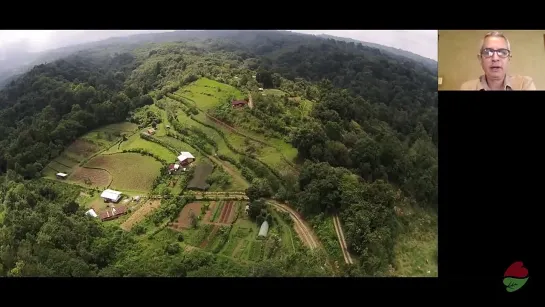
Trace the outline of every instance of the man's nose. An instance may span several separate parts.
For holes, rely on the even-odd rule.
[[[492,56],[492,60],[497,61],[500,59],[497,53],[498,52],[494,52]]]

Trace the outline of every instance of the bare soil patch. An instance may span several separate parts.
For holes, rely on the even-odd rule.
[[[189,229],[191,226],[190,220],[189,218],[190,212],[194,213],[196,217],[200,214],[202,203],[197,202],[193,202],[184,206],[178,217],[178,218],[175,223],[171,224],[174,229]]]
[[[107,171],[98,169],[92,169],[88,168],[76,167],[73,172],[68,178],[69,180],[77,182],[86,185],[90,182],[90,186],[103,187],[107,187],[112,180],[112,178]]]

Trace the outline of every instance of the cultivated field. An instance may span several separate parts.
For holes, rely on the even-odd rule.
[[[158,144],[141,138],[140,133],[136,133],[125,141],[121,143],[119,147],[115,146],[106,152],[107,154],[111,153],[122,152],[123,150],[138,149],[143,149],[158,156],[160,158],[166,161],[173,162],[176,160],[177,155],[172,152],[166,148]]]
[[[113,180],[110,189],[148,192],[152,188],[153,182],[160,174],[161,163],[150,157],[141,155],[136,153],[119,153],[108,155],[99,155],[88,162],[86,166],[104,169],[108,171],[113,176]]]
[[[206,111],[215,107],[219,104],[228,101],[232,96],[236,99],[242,99],[244,96],[239,90],[229,85],[205,78],[202,78],[186,86],[174,93],[174,94],[185,98],[195,103],[198,108]]]
[[[282,254],[293,253],[300,244],[292,235],[289,224],[278,218],[277,212],[274,216],[267,238],[258,240],[257,236],[259,229],[255,222],[249,220],[244,211],[247,202],[237,201],[214,201],[212,202],[194,202],[185,206],[176,222],[172,224],[170,228],[183,234],[185,243],[197,248],[228,257],[241,262],[254,262],[277,257]],[[190,212],[194,213],[198,221],[196,230],[190,226]]]
[[[192,178],[187,187],[189,189],[193,189],[206,190],[209,186],[206,182],[206,178],[213,172],[214,168],[211,164],[204,162],[202,162],[195,166],[195,170]]]
[[[76,167],[72,173],[68,176],[67,181],[86,186],[91,187],[95,187],[105,189],[109,186],[113,179],[113,177],[106,170],[81,167]]]
[[[76,166],[93,155],[113,145],[121,139],[121,134],[125,134],[128,135],[135,132],[137,127],[134,123],[123,122],[102,127],[89,132],[78,139],[70,145],[56,158],[47,165],[43,172],[44,177],[54,178],[56,173],[63,172],[70,175],[73,172],[77,172]],[[79,174],[74,181],[79,181]]]
[[[149,200],[144,202],[144,204],[130,215],[130,216],[122,225],[121,223],[121,228],[127,231],[131,230],[133,226],[140,222],[152,213],[155,209],[159,208],[161,201],[159,200]]]

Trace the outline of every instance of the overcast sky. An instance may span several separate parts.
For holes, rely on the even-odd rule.
[[[141,33],[165,32],[170,30],[0,30],[0,60],[7,54],[23,50],[35,52],[58,48],[70,45],[101,40],[111,37],[118,36],[123,36]],[[327,34],[341,37],[345,37],[365,41],[403,49],[432,59],[437,60],[437,31],[431,30],[292,30],[296,32],[311,34]]]

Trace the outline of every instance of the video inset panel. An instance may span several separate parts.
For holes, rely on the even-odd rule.
[[[439,90],[472,90],[476,91],[505,90],[523,91],[530,90],[545,90],[545,30],[440,30],[438,41],[438,72]]]

